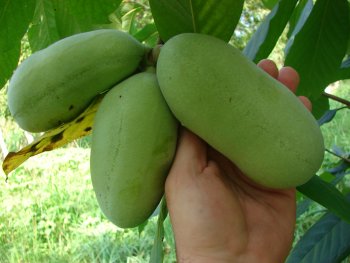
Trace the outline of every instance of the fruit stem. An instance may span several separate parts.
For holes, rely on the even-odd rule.
[[[152,49],[151,55],[151,59],[154,63],[155,66],[157,63],[157,62],[160,52],[162,46],[163,45],[159,44],[157,45],[153,48]]]
[[[162,45],[157,45],[154,47],[149,49],[146,53],[141,63],[140,62],[140,67],[141,71],[145,71],[148,67],[156,67],[157,62],[160,51],[160,49]]]

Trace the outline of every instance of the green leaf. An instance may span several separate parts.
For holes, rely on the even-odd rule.
[[[345,108],[346,107],[342,107],[334,109],[330,110],[327,110],[321,118],[317,120],[317,121],[319,125],[320,126],[327,123],[331,122],[335,116],[338,110],[341,110]]]
[[[297,187],[297,190],[309,198],[323,206],[345,221],[350,222],[350,203],[340,191],[333,185],[324,181],[317,176],[315,176],[305,184],[301,186]]]
[[[55,11],[51,0],[37,0],[37,3],[33,20],[33,23],[28,32],[29,41],[31,46],[32,52],[42,49],[46,47],[60,39],[59,33],[57,27],[55,17]]]
[[[137,15],[144,10],[140,7],[136,7],[125,14],[122,19],[126,22],[123,26],[126,30],[128,33],[132,35],[136,33],[137,27]]]
[[[271,10],[272,9],[273,9],[276,4],[277,4],[278,0],[264,0],[262,1],[265,7]]]
[[[96,0],[92,1],[88,0],[52,0],[55,9],[56,15],[56,21],[61,38],[69,36],[77,33],[84,32],[92,30],[99,28],[103,25],[111,23],[108,16],[116,10],[122,1],[120,0]]]
[[[303,201],[298,202],[296,212],[296,217],[298,218],[303,214],[308,211],[308,210],[310,206],[313,202],[313,201],[307,198],[305,199],[301,200]]]
[[[315,110],[312,111],[316,117],[323,113],[321,110],[325,111],[327,106],[328,100],[321,96],[325,88],[333,81],[334,77],[337,73],[346,52],[349,32],[349,13],[347,0],[318,0],[314,6],[304,25],[295,36],[286,56],[285,64],[291,66],[297,70],[300,76],[300,83],[298,89],[297,94],[307,96],[315,106],[314,109],[319,109],[316,116]]]
[[[141,42],[146,41],[154,35],[157,34],[157,30],[155,24],[153,23],[145,25],[141,30],[140,30],[136,32],[133,36],[138,40]]]
[[[289,263],[316,263],[341,262],[350,252],[350,224],[343,221],[338,217],[331,213],[327,213],[317,222],[310,228],[296,245],[290,254],[286,262]],[[350,204],[350,194],[347,198]]]
[[[20,56],[21,40],[26,32],[29,25],[33,17],[35,6],[35,0],[0,0],[0,62],[0,88],[2,88],[10,77],[17,66]]]
[[[139,237],[141,234],[144,230],[148,223],[148,220],[146,220],[146,221],[137,226]]]
[[[293,13],[289,21],[289,28],[287,36],[291,42],[297,32],[299,32],[302,27],[310,14],[313,7],[313,0],[300,0]]]
[[[280,0],[276,6],[273,9],[265,18],[262,23],[252,37],[245,48],[243,52],[245,55],[256,63],[268,56],[275,46],[282,33],[292,14],[296,4],[297,0]]]
[[[329,110],[330,107],[329,100],[328,98],[324,96],[321,96],[317,99],[311,100],[312,102],[312,113],[316,119],[317,119],[321,118],[326,111]]]
[[[350,57],[348,57],[342,64],[339,70],[335,80],[333,81],[340,80],[350,79]]]
[[[115,11],[120,4],[122,0],[98,0],[94,1],[84,0],[37,0],[37,2],[33,24],[29,31],[29,39],[33,52],[44,48],[62,38],[79,33],[89,31],[103,27],[110,23],[109,15]]]
[[[321,178],[327,182],[333,184],[331,185],[336,185],[348,174],[347,169],[349,168],[349,164],[345,161],[341,161],[339,165],[338,163],[335,167],[329,169],[325,172],[320,175],[320,179]],[[297,209],[297,218],[307,211],[309,207],[313,202],[312,200],[304,196],[303,199],[299,198],[298,198]],[[303,195],[298,192],[298,197],[299,197]]]
[[[167,208],[166,201],[165,197],[163,197],[160,206],[160,211],[158,215],[158,219],[157,226],[156,234],[153,245],[150,258],[150,263],[163,263],[164,254],[163,249],[164,229],[164,225],[163,225],[168,213]]]
[[[173,36],[181,33],[190,32],[202,33],[215,36],[225,41],[229,41],[239,20],[242,11],[244,0],[221,0],[223,1],[209,0],[205,1],[205,5],[201,0],[149,0],[150,5],[153,17],[161,38],[164,42]]]

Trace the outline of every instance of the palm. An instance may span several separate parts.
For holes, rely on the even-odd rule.
[[[242,232],[242,238],[246,239],[246,243],[242,248],[248,258],[245,262],[273,262],[268,259],[263,260],[266,255],[266,251],[269,251],[268,256],[275,259],[278,258],[282,260],[289,251],[292,240],[295,221],[295,189],[281,190],[277,190],[265,189],[249,181],[238,169],[235,165],[220,154],[212,150],[207,154],[214,160],[213,165],[220,169],[224,175],[231,179],[225,182],[229,185],[229,189],[227,198],[232,200],[237,206],[236,211],[231,210],[228,215],[242,222],[241,226],[245,226],[244,232]],[[236,235],[239,233],[231,233]]]
[[[202,156],[194,157],[199,161],[193,168],[191,175],[184,171],[185,167],[176,167],[177,159],[167,181],[167,187],[172,184],[172,189],[176,189],[176,193],[171,190],[167,189],[167,197],[170,214],[173,225],[182,225],[181,229],[174,228],[175,237],[177,240],[179,253],[183,249],[184,254],[198,252],[200,257],[203,251],[220,251],[217,255],[218,259],[227,257],[244,260],[243,262],[277,262],[270,259],[283,259],[290,248],[295,219],[295,205],[294,190],[287,190],[273,191],[260,188],[252,183],[248,182],[238,169],[227,159],[209,147],[191,132],[184,131],[182,137],[183,143],[192,144]],[[272,257],[263,260],[264,256]],[[173,202],[175,195],[177,200]],[[174,177],[172,172],[177,173]],[[188,160],[192,157],[187,156]],[[184,154],[180,155],[185,158]]]

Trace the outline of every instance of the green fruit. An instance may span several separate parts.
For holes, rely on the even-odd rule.
[[[118,226],[123,228],[134,227],[142,223],[150,216],[157,206],[163,194],[165,179],[172,161],[176,146],[177,130],[177,122],[171,113],[161,93],[154,73],[145,72],[134,75],[112,88],[103,99],[96,114],[93,127],[90,165],[93,187],[100,207],[109,220]]]
[[[8,103],[12,116],[22,129],[32,132],[40,132],[54,128],[77,117],[89,104],[96,95],[108,89],[135,72],[148,49],[127,33],[111,29],[103,29],[70,36],[55,43],[44,49],[33,54],[18,67],[11,79],[8,91]]]
[[[161,49],[157,65],[157,76],[161,90],[171,110],[179,121],[232,161],[249,177],[254,181],[262,185],[273,188],[286,188],[298,186],[308,181],[317,171],[322,163],[324,151],[323,138],[318,125],[313,116],[304,106],[295,95],[275,79],[271,77],[242,55],[240,51],[220,40],[210,36],[191,33],[187,33],[172,37]]]

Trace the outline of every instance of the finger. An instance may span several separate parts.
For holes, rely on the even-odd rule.
[[[187,129],[182,127],[180,131],[180,134],[177,148],[173,164],[170,172],[179,172],[183,173],[183,171],[201,171],[206,165],[207,161],[206,154],[207,150],[206,149],[207,147],[204,141],[203,141],[196,135]]]
[[[292,68],[287,66],[280,69],[277,79],[289,89],[294,93],[295,93],[299,84],[300,79],[298,74],[297,71]]]
[[[278,80],[288,88],[294,93],[295,93],[299,84],[300,80],[299,75],[296,70],[290,67],[283,67],[280,71],[279,73]],[[310,112],[312,111],[312,104],[311,102],[307,97],[303,96],[299,96],[299,99]]]
[[[179,202],[182,203],[182,196],[187,196],[189,189],[193,188],[193,185],[196,181],[197,177],[194,177],[203,170],[206,165],[206,144],[197,136],[190,131],[181,126],[180,130],[177,148],[173,163],[165,182],[165,191],[169,212],[173,210],[172,206],[176,207]]]
[[[307,97],[303,96],[299,96],[300,101],[301,101],[310,112],[312,111],[312,104],[311,102]]]
[[[278,69],[275,63],[271,60],[267,59],[262,59],[257,65],[272,77],[277,79],[277,78],[279,74]]]

